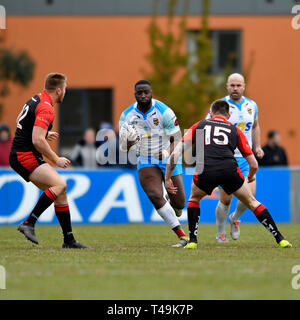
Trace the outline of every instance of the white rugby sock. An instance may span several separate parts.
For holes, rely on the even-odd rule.
[[[246,205],[239,200],[238,200],[236,209],[234,213],[232,215],[234,221],[239,220],[240,216],[244,213],[246,209],[248,209]]]
[[[224,205],[220,200],[216,208],[216,218],[217,232],[220,234],[225,233],[225,229],[227,217],[230,207],[230,205]]]
[[[174,210],[168,201],[166,201],[165,205],[159,209],[157,209],[158,214],[163,218],[163,219],[170,227],[172,229],[179,225],[180,225],[180,223],[176,215]]]

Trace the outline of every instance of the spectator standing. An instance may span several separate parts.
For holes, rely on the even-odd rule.
[[[0,125],[0,166],[9,166],[9,154],[11,149],[12,141],[10,129],[8,125],[3,123],[3,124]]]
[[[97,149],[99,145],[96,141],[96,137],[95,130],[91,128],[88,128],[84,133],[83,139],[78,142],[74,148],[71,154],[71,160],[73,165],[76,166],[84,168],[97,168],[96,153]]]
[[[257,159],[260,166],[286,166],[288,165],[288,161],[287,156],[285,150],[281,145],[280,147],[280,135],[278,131],[274,130],[270,130],[267,135],[268,139],[267,143],[263,147],[264,154],[263,158],[259,159]]]
[[[97,150],[97,154],[96,155],[98,163],[101,167],[108,168],[116,168],[131,169],[136,168],[136,165],[131,163],[129,160],[129,156],[127,152],[120,152],[119,147],[119,133],[115,131],[112,124],[108,122],[101,122],[99,127],[99,131],[97,134],[96,139],[100,146]],[[136,152],[130,151],[134,154],[130,155],[130,156],[133,161],[136,160]]]

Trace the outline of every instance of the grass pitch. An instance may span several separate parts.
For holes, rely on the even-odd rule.
[[[61,250],[62,240],[59,226],[45,226],[37,225],[36,232],[40,245],[31,244],[23,235],[16,231],[16,226],[0,226],[0,264],[6,268],[6,290],[0,290],[0,299],[157,299],[300,299],[300,290],[292,289],[291,282],[295,275],[290,272],[294,265],[300,265],[300,225],[278,225],[281,231],[294,246],[290,249],[282,249],[278,247],[270,234],[259,224],[241,224],[241,238],[236,241],[231,240],[228,244],[218,244],[215,239],[216,229],[214,225],[199,225],[199,250],[184,250],[170,247],[177,239],[166,225],[127,225],[105,226],[74,226],[73,230],[77,240],[94,248],[93,250]],[[227,235],[231,231],[227,225]]]

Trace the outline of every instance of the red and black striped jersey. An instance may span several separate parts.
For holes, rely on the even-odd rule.
[[[13,141],[12,147],[12,151],[26,152],[27,151],[33,151],[37,152],[32,142],[32,135],[33,127],[36,126],[42,127],[48,131],[51,130],[53,123],[55,115],[52,99],[46,91],[42,91],[42,92],[34,96],[29,100],[25,104],[22,110],[17,119],[17,127]]]
[[[181,140],[188,145],[193,145],[193,155],[197,157],[197,152],[204,152],[204,166],[205,170],[212,170],[220,167],[222,168],[231,166],[236,163],[234,156],[234,151],[237,147],[244,157],[251,155],[252,151],[245,136],[240,129],[236,127],[222,116],[214,116],[212,118],[195,123],[187,132]],[[196,133],[199,128],[199,134]],[[201,138],[201,141],[196,140]]]

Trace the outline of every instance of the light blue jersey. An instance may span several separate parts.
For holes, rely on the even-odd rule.
[[[164,174],[167,163],[167,159],[160,161],[154,158],[153,156],[158,153],[169,148],[170,144],[169,136],[178,133],[180,130],[176,116],[172,109],[159,100],[152,99],[152,106],[145,114],[137,108],[137,102],[130,105],[121,115],[119,123],[119,130],[124,123],[133,124],[137,131],[140,137],[138,156],[138,170],[144,167],[154,166],[158,166]],[[178,163],[172,175],[182,174],[181,164]]]
[[[152,156],[160,151],[168,149],[170,142],[168,136],[176,133],[180,131],[177,119],[174,112],[166,105],[158,100],[152,99],[152,106],[145,114],[137,108],[137,102],[130,105],[122,114],[119,123],[119,129],[126,122],[134,125],[138,132],[140,139],[139,154],[143,156]]]
[[[254,121],[258,120],[258,109],[257,105],[254,101],[249,99],[246,97],[242,96],[242,100],[240,104],[235,102],[230,99],[230,95],[223,98],[229,103],[230,109],[230,117],[231,118],[227,119],[242,131],[246,137],[251,148],[252,148],[252,129]],[[242,155],[237,148],[235,151],[235,157],[242,157]]]

